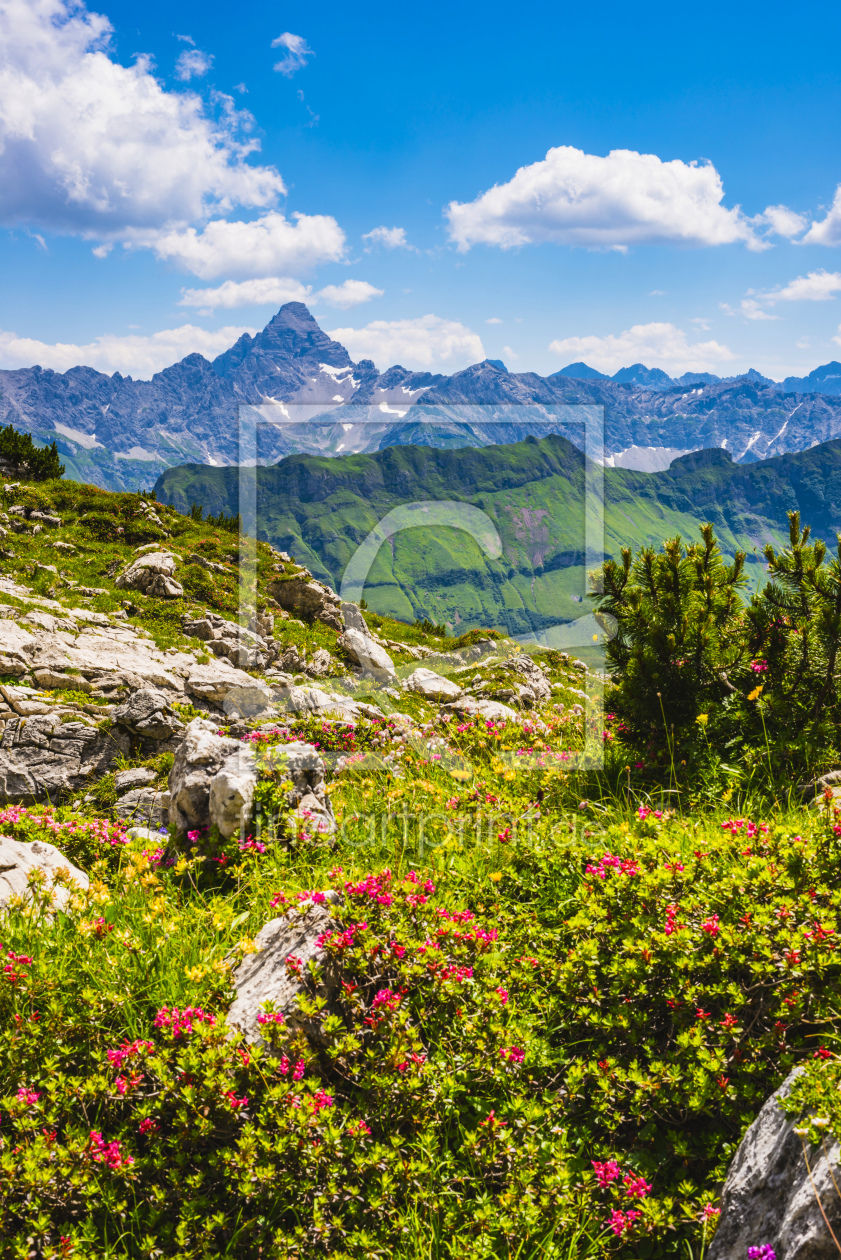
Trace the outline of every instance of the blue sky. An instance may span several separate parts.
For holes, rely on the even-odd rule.
[[[301,298],[355,356],[450,372],[484,356],[504,359],[510,368],[548,373],[579,357],[608,372],[638,360],[670,371],[709,370],[725,376],[754,367],[778,379],[841,356],[841,152],[841,85],[835,63],[841,17],[835,6],[707,5],[701,10],[668,6],[460,5],[221,4],[112,0],[86,8],[63,0],[0,0],[0,366],[89,364],[142,377],[195,349],[213,357],[242,330],[262,327],[284,299]]]

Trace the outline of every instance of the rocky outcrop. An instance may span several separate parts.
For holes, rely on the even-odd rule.
[[[148,595],[163,598],[181,598],[184,593],[183,587],[173,577],[176,566],[176,560],[172,553],[165,551],[155,551],[139,557],[128,566],[115,580],[115,585],[121,589],[138,590]]]
[[[184,618],[182,625],[185,634],[205,642],[215,656],[229,660],[235,667],[245,669],[264,669],[276,651],[260,633],[225,619],[210,610],[206,610],[202,618],[194,619]]]
[[[247,826],[253,801],[253,789],[257,780],[253,751],[237,740],[217,734],[216,724],[205,719],[197,718],[192,721],[176,754],[169,780],[170,791],[169,822],[181,838],[189,831],[209,828],[215,821],[226,836],[232,835],[237,826]],[[216,777],[222,775],[215,795],[213,789]]]
[[[185,728],[171,708],[166,696],[153,688],[142,688],[132,694],[128,701],[114,710],[113,720],[138,737],[159,741],[166,741],[183,734]]]
[[[141,787],[130,790],[120,797],[113,808],[118,817],[135,825],[148,825],[156,829],[166,825],[168,820],[170,800],[170,793],[147,787]]]
[[[228,1024],[240,1030],[251,1043],[263,1042],[262,1027],[258,1018],[267,1002],[272,1003],[275,1011],[283,1015],[282,1031],[290,1035],[302,1030],[314,1042],[323,1042],[319,1018],[307,1019],[299,1010],[297,998],[311,992],[310,961],[321,967],[322,995],[327,998],[328,1006],[340,993],[339,977],[332,958],[318,943],[321,936],[337,927],[331,916],[330,904],[338,900],[338,894],[331,890],[323,893],[324,903],[306,902],[264,925],[254,940],[258,951],[245,957],[233,975],[237,995],[227,1015]]]
[[[462,693],[461,687],[453,681],[444,677],[429,669],[421,667],[415,670],[406,680],[407,689],[421,696],[425,699],[435,701],[451,701],[458,698]]]
[[[341,600],[330,588],[305,575],[297,574],[287,578],[277,579],[268,585],[268,592],[281,608],[293,616],[308,621],[319,620],[337,630],[341,630],[344,624],[341,612]]]
[[[47,799],[55,802],[85,786],[90,777],[105,775],[119,753],[128,754],[129,738],[118,730],[100,730],[83,720],[64,722],[59,714],[49,712],[25,718],[17,717],[7,720],[0,744],[0,800],[30,802]]]
[[[522,683],[515,683],[515,689],[521,704],[527,707],[533,707],[551,697],[551,686],[542,669],[527,653],[523,652],[509,658],[505,663],[505,669],[520,676]]]
[[[366,633],[351,628],[346,630],[337,641],[339,647],[343,649],[353,662],[366,673],[378,678],[393,679],[396,675],[395,666],[389,654]]]
[[[34,871],[40,871],[43,875],[43,889],[51,893],[53,907],[60,909],[66,906],[75,889],[86,890],[89,885],[88,876],[69,861],[55,846],[43,841],[27,843],[0,835],[0,907],[7,907],[11,898],[18,896],[30,901],[32,896],[29,880]]]
[[[271,703],[272,695],[268,686],[245,672],[231,665],[225,659],[221,659],[202,666],[192,662],[186,678],[186,689],[191,695],[217,706],[223,706],[230,693],[237,689],[259,689],[264,698],[266,707]]]
[[[742,1260],[750,1247],[769,1246],[780,1260],[837,1260],[839,1249],[829,1230],[841,1241],[841,1198],[836,1187],[839,1182],[839,1146],[836,1141],[828,1142],[826,1150],[810,1146],[794,1131],[797,1126],[780,1108],[777,1101],[789,1092],[798,1070],[770,1097],[746,1133],[730,1166],[722,1195],[720,1220],[708,1253],[708,1260]]]
[[[289,803],[295,807],[294,812],[303,829],[311,833],[332,834],[336,831],[335,817],[326,789],[324,761],[315,748],[305,742],[294,742],[286,745],[279,745],[272,749],[272,761],[283,766],[284,776],[290,779],[293,786],[288,795]]]

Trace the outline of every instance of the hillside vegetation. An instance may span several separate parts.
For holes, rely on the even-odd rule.
[[[424,619],[466,628],[487,624],[511,635],[541,632],[580,615],[587,588],[584,561],[585,482],[583,453],[560,436],[500,446],[445,451],[427,447],[393,447],[375,454],[327,458],[295,455],[257,471],[259,536],[299,557],[315,575],[338,588],[345,566],[368,532],[399,503],[467,502],[486,512],[503,542],[500,559],[489,558],[467,534],[432,526],[404,531],[381,549],[366,586],[366,600],[376,611],[405,620]],[[675,534],[691,536],[702,521],[712,521],[727,555],[745,549],[748,575],[755,586],[763,579],[761,547],[784,540],[786,512],[798,509],[819,537],[832,541],[841,523],[841,442],[831,442],[802,453],[747,465],[735,464],[725,450],[702,451],[676,460],[668,471],[652,474],[605,468],[605,554],[618,558],[623,546],[657,545]],[[188,465],[165,472],[155,486],[160,499],[185,511],[196,501],[212,512],[238,510],[239,469]],[[586,507],[595,522],[600,504]]]
[[[768,590],[751,598],[737,559],[725,562],[711,533],[617,559],[602,575],[599,615],[618,620],[609,679],[558,651],[529,649],[480,632],[456,641],[435,628],[357,611],[397,665],[385,683],[355,667],[330,624],[281,615],[277,582],[306,581],[300,565],[259,542],[254,625],[273,613],[272,666],[250,666],[253,683],[271,687],[276,706],[256,719],[169,695],[185,725],[203,716],[253,751],[259,771],[253,824],[236,832],[133,829],[121,810],[115,775],[145,768],[161,788],[174,758],[139,738],[74,800],[4,801],[0,816],[4,836],[53,844],[91,879],[59,903],[38,874],[0,916],[0,1257],[118,1258],[526,1260],[601,1257],[701,1260],[716,1226],[721,1179],[747,1126],[794,1063],[834,1070],[839,1033],[839,809],[819,787],[801,796],[798,784],[836,763],[840,564],[783,517]],[[236,620],[241,538],[229,528],[135,496],[57,480],[5,488],[1,623],[32,631],[47,614],[70,626],[98,612],[101,636],[144,635],[186,673],[210,654],[188,629],[208,610]],[[226,1024],[240,965],[269,919],[296,923],[307,907],[326,915],[319,966],[285,959],[295,1001],[261,1006],[259,1044]],[[322,831],[290,805],[283,749],[304,740],[322,760],[336,832]],[[573,482],[565,443],[518,444],[510,488],[476,490],[482,500]],[[147,544],[171,550],[183,597],[164,599],[114,585]],[[113,731],[120,721],[107,697],[40,688],[44,708],[89,705]],[[433,700],[408,686],[419,660],[453,684],[456,701]],[[318,691],[363,705],[352,719],[293,705]],[[696,461],[694,492],[751,471]],[[400,452],[406,477],[443,453]],[[797,716],[796,749],[786,752],[785,705]],[[291,460],[296,477],[323,475],[321,462]],[[237,505],[222,499],[205,506],[230,518]],[[8,718],[0,760],[21,720]],[[35,530],[33,511],[62,521]],[[317,650],[328,660],[313,684]]]

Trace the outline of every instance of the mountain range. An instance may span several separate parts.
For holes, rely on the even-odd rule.
[[[720,446],[742,463],[800,450],[841,435],[841,365],[830,362],[804,378],[775,383],[754,372],[726,381],[695,373],[676,380],[638,364],[607,379],[581,363],[549,376],[509,372],[502,362],[488,359],[451,375],[411,371],[398,365],[380,373],[371,360],[352,361],[346,349],[323,332],[303,303],[288,303],[257,336],[245,335],[212,362],[195,353],[143,382],[81,366],[62,373],[38,367],[0,371],[0,420],[45,441],[56,440],[69,476],[118,490],[148,487],[165,468],[187,463],[233,465],[242,458],[238,420],[241,406],[260,408],[258,460],[269,464],[296,450],[332,455],[372,451],[403,444],[460,447],[512,442],[556,432],[581,443],[580,416],[560,416],[559,406],[605,408],[601,457],[607,464],[655,471],[689,450]]]
[[[592,640],[592,618],[577,628],[568,624],[586,613],[585,508],[599,526],[598,498],[585,498],[585,455],[562,435],[551,435],[510,444],[454,450],[422,446],[393,446],[375,453],[332,457],[295,455],[256,471],[260,537],[289,552],[338,591],[346,565],[371,530],[400,504],[420,504],[419,521],[429,521],[432,504],[468,504],[484,513],[502,541],[501,556],[489,555],[464,528],[427,522],[395,534],[377,550],[363,596],[375,611],[406,621],[425,618],[465,629],[482,624],[515,635],[545,634],[550,645],[575,646]],[[604,553],[618,556],[623,546],[659,545],[674,534],[697,540],[699,522],[712,520],[725,553],[746,550],[748,579],[754,586],[765,580],[764,543],[786,544],[788,533],[786,511],[796,509],[835,552],[841,521],[841,439],[802,452],[755,463],[737,464],[725,449],[701,450],[676,459],[668,470],[653,473],[617,468],[604,469]],[[155,486],[158,498],[186,513],[195,502],[210,512],[232,514],[239,510],[240,469],[191,465],[166,470]]]

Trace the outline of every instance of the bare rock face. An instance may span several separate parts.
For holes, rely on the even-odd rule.
[[[159,741],[167,740],[182,734],[185,728],[170,707],[167,697],[157,690],[150,688],[143,688],[133,693],[127,702],[116,709],[112,715],[114,720],[137,736]]]
[[[181,598],[184,593],[183,588],[173,577],[176,565],[175,557],[167,551],[156,551],[141,556],[130,564],[115,580],[117,588],[138,590],[148,595],[164,598]]]
[[[508,659],[505,663],[505,668],[519,675],[523,680],[526,688],[530,694],[530,699],[523,695],[523,686],[517,688],[521,699],[529,708],[533,704],[549,699],[551,695],[551,686],[541,668],[527,653],[523,652]]]
[[[295,813],[304,829],[321,834],[333,834],[336,829],[335,817],[326,790],[324,761],[311,745],[300,741],[276,747],[273,751],[276,760],[281,763],[293,786],[288,796],[290,804],[295,805]]]
[[[241,626],[237,623],[226,620],[211,610],[206,610],[203,617],[198,619],[185,618],[182,623],[185,634],[199,639],[207,643],[209,648],[216,656],[227,659],[233,666],[243,669],[264,669],[272,653],[264,637],[255,630]]]
[[[240,744],[238,749],[227,757],[211,780],[209,798],[210,821],[217,826],[221,835],[228,838],[238,833],[243,833],[252,818],[254,793],[257,781],[253,750]]]
[[[224,658],[205,665],[192,664],[186,677],[186,688],[188,692],[200,699],[221,707],[232,689],[262,687],[265,694],[266,704],[271,702],[271,693],[269,688],[242,670],[233,666]]]
[[[722,1196],[720,1220],[708,1252],[708,1260],[742,1260],[749,1247],[770,1246],[780,1260],[837,1260],[838,1250],[828,1227],[841,1239],[841,1199],[833,1181],[839,1182],[839,1143],[827,1144],[827,1151],[806,1145],[794,1131],[796,1125],[781,1109],[777,1100],[789,1093],[798,1068],[768,1100],[745,1135],[729,1169]]]
[[[276,580],[269,585],[268,592],[281,608],[292,616],[307,621],[320,620],[337,630],[341,630],[344,624],[341,611],[341,599],[329,588],[305,575],[297,575],[290,578]]]
[[[157,829],[167,824],[171,793],[147,787],[138,787],[127,792],[119,798],[114,807],[114,812],[122,819],[131,821],[132,825],[147,825]]]
[[[337,641],[339,646],[344,650],[353,662],[362,668],[364,672],[377,677],[393,678],[397,675],[390,655],[366,633],[353,629],[346,629]]]
[[[115,776],[115,786],[118,793],[125,793],[136,788],[145,787],[155,779],[155,772],[144,766],[118,772]]]
[[[436,701],[455,700],[462,694],[462,689],[457,683],[438,674],[429,668],[420,667],[413,672],[406,681],[407,688],[426,699]]]
[[[7,907],[11,897],[32,898],[28,882],[32,870],[40,870],[45,875],[45,887],[53,893],[53,905],[59,909],[63,908],[71,897],[74,885],[83,891],[89,887],[89,880],[86,874],[72,864],[54,845],[41,841],[26,843],[0,835],[0,907]]]
[[[356,630],[365,635],[369,635],[369,631],[364,619],[362,611],[357,604],[346,602],[341,602],[341,611],[346,628]]]
[[[231,786],[231,776],[235,776],[240,783],[250,756],[253,779],[249,804],[253,801],[253,785],[256,781],[256,772],[253,768],[253,752],[234,739],[217,734],[215,724],[205,719],[196,718],[189,724],[183,741],[176,754],[169,780],[170,788],[169,823],[181,837],[189,831],[204,829],[219,820],[232,828],[222,833],[230,837],[236,827],[230,825],[236,809],[226,792]],[[224,769],[225,773],[216,794],[216,819],[211,812],[211,794],[215,779]],[[240,809],[239,824],[246,822]],[[240,789],[240,796],[243,806],[246,799]]]
[[[118,753],[129,752],[129,738],[118,730],[102,731],[84,721],[63,722],[57,713],[45,713],[25,718],[17,717],[7,721],[0,743],[0,800],[35,801],[47,798],[54,802],[84,786],[91,777],[105,774]]]
[[[314,961],[321,966],[328,1001],[339,994],[339,979],[335,972],[332,959],[318,943],[318,938],[337,927],[330,914],[330,904],[339,898],[332,890],[324,894],[325,904],[304,903],[285,917],[278,917],[265,924],[256,937],[257,952],[246,956],[234,973],[236,997],[228,1013],[227,1022],[241,1031],[251,1043],[263,1041],[258,1017],[265,1002],[272,1002],[276,1011],[284,1015],[284,1030],[292,1033],[301,1030],[314,1041],[322,1041],[319,1021],[304,1018],[298,1010],[297,997],[308,992],[308,963]]]

